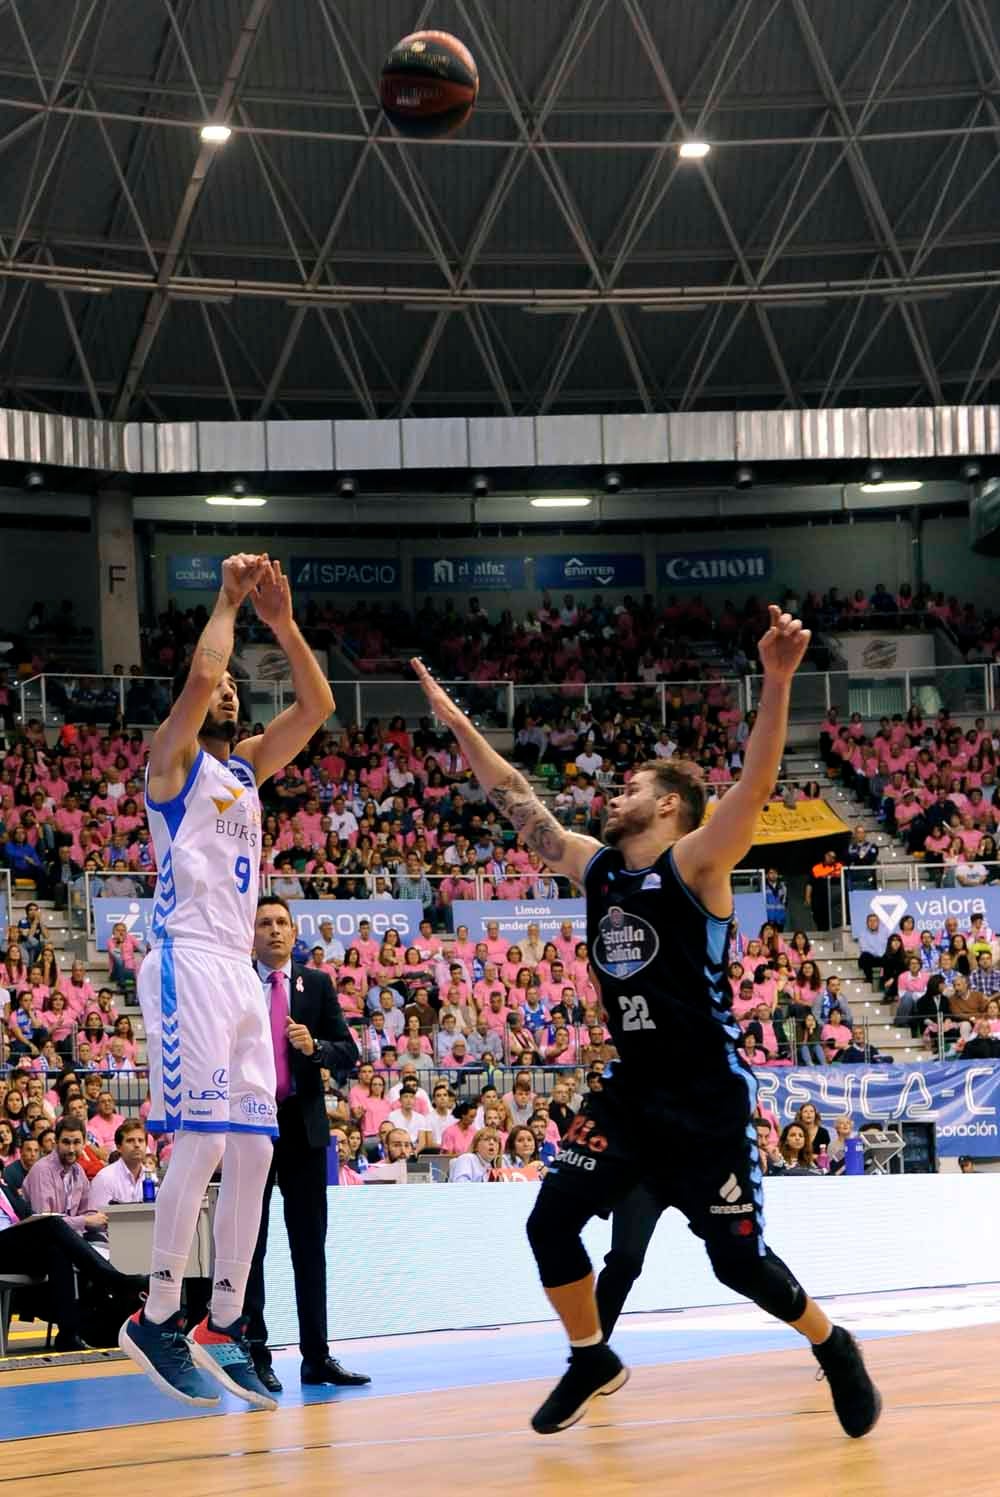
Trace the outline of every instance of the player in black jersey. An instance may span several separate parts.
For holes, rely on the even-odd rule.
[[[569,1369],[531,1420],[538,1433],[555,1433],[578,1421],[592,1398],[621,1388],[629,1374],[602,1334],[593,1274],[580,1234],[589,1219],[623,1207],[625,1228],[648,1239],[655,1213],[676,1205],[705,1244],[716,1278],[799,1331],[810,1343],[831,1387],[835,1409],[846,1432],[856,1438],[871,1430],[882,1407],[857,1345],[845,1329],[834,1326],[763,1240],[762,1183],[752,1118],[758,1091],[752,1069],[737,1055],[741,1032],[733,1018],[725,965],[732,912],[731,871],[750,849],[756,822],[776,781],[786,736],[791,682],[810,640],[800,622],[771,605],[769,629],[758,645],[765,679],[741,777],[705,822],[705,788],[699,768],[676,760],[644,764],[610,805],[604,843],[563,829],[516,770],[491,748],[418,660],[412,663],[436,716],[454,733],[491,801],[550,868],[582,885],[586,894],[588,951],[618,1057],[609,1067],[601,1090],[587,1095],[550,1168],[527,1224],[544,1288],[570,1339]]]

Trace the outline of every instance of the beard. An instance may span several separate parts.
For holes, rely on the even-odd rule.
[[[207,713],[199,736],[227,743],[231,746],[235,740],[238,729],[237,721],[224,718],[216,717],[209,713]]]
[[[611,847],[619,847],[625,841],[647,830],[653,818],[653,813],[636,806],[618,813],[604,825],[604,842]]]

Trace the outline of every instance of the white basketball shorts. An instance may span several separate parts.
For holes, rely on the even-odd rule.
[[[148,1126],[152,1132],[174,1132],[185,1129],[207,1132],[249,1132],[277,1136],[274,1053],[267,1008],[259,979],[251,963],[192,946],[175,946],[169,939],[149,952],[139,971],[137,989],[146,1032],[150,1079],[151,1111]]]

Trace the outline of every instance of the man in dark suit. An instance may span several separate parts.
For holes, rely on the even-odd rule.
[[[296,931],[287,902],[270,894],[259,901],[255,925],[255,963],[269,1010],[275,1050],[278,1135],[274,1147],[274,1158],[265,1189],[259,1235],[251,1267],[244,1306],[253,1361],[262,1382],[272,1392],[281,1392],[281,1385],[273,1371],[264,1316],[264,1270],[271,1196],[276,1181],[281,1192],[293,1269],[302,1358],[301,1383],[355,1386],[370,1382],[366,1375],[349,1372],[328,1354],[326,1304],[327,1152],[329,1133],[321,1073],[323,1068],[342,1078],[358,1061],[357,1047],[346,1024],[328,975],[292,962]]]

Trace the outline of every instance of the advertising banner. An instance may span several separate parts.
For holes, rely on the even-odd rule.
[[[335,936],[346,945],[356,937],[359,921],[363,917],[370,921],[373,939],[380,940],[388,929],[396,929],[404,944],[416,936],[424,913],[418,901],[385,901],[293,900],[290,905],[300,936],[310,942],[318,935],[319,921],[328,917],[332,922]],[[131,933],[148,943],[154,902],[152,898],[110,898],[94,898],[93,905],[96,943],[99,950],[106,950],[113,925],[123,922]]]
[[[960,932],[968,933],[970,916],[976,913],[984,914],[986,924],[994,931],[1000,928],[1000,886],[905,890],[890,893],[871,890],[852,890],[849,897],[851,929],[856,938],[866,929],[867,916],[872,913],[878,917],[885,939],[899,928],[900,921],[907,914],[912,915],[918,932],[927,928],[937,934],[950,916],[956,918]]]
[[[105,951],[114,925],[124,923],[128,931],[144,943],[148,943],[154,903],[154,898],[130,898],[118,896],[100,897],[95,896],[92,901],[96,945],[98,950]]]
[[[522,558],[513,556],[451,556],[414,558],[414,586],[417,593],[474,592],[521,590],[525,588],[525,566]]]
[[[839,649],[844,658],[847,669],[851,671],[866,670],[885,672],[900,672],[908,669],[933,671],[935,663],[935,640],[932,634],[902,634],[865,632],[861,633],[841,633],[836,636]],[[867,617],[865,623],[871,625],[871,618]]]
[[[318,937],[320,921],[331,919],[334,937],[347,946],[358,935],[358,925],[362,917],[370,922],[372,938],[381,941],[388,930],[395,929],[404,945],[418,934],[424,911],[419,901],[381,901],[303,900],[291,899],[289,903],[300,937],[309,942]]]
[[[818,799],[799,802],[789,808],[779,801],[766,806],[757,821],[753,839],[754,846],[762,844],[776,844],[801,840],[808,840],[826,835],[834,836],[846,834],[851,830],[824,800]],[[711,802],[707,809],[707,819],[714,813],[716,803]]]
[[[571,555],[536,555],[534,562],[535,584],[539,590],[594,588],[645,588],[645,567],[643,557],[639,554],[603,553],[584,553]]]
[[[582,898],[547,901],[454,901],[452,905],[454,929],[462,925],[468,926],[470,940],[474,942],[485,938],[487,921],[498,921],[501,938],[513,943],[525,937],[530,923],[539,925],[540,938],[544,941],[558,934],[561,921],[571,920],[581,940],[585,937],[585,902]]]
[[[1000,1153],[1000,1062],[946,1062],[912,1067],[823,1066],[779,1069],[755,1068],[761,1105],[776,1114],[782,1126],[791,1120],[803,1103],[813,1102],[832,1135],[832,1121],[848,1112],[858,1127],[865,1122],[935,1122],[939,1153],[946,1156],[968,1155],[995,1156]]]
[[[262,644],[242,645],[234,660],[244,668],[252,682],[271,681],[292,682],[291,666],[285,653],[277,645]],[[325,677],[329,668],[327,650],[313,647],[311,651]]]
[[[168,592],[183,590],[197,590],[210,591],[218,589],[221,582],[221,569],[224,558],[220,555],[206,555],[172,554],[168,556],[167,579]]]
[[[537,923],[543,941],[558,933],[562,920],[572,920],[581,940],[585,938],[586,928],[585,902],[582,898],[549,901],[455,901],[452,906],[455,930],[460,924],[468,927],[470,940],[484,939],[487,921],[499,922],[501,937],[510,941],[525,937],[528,924]],[[740,930],[746,937],[754,937],[767,919],[765,898],[761,892],[734,894],[735,917]]]
[[[770,577],[772,572],[771,552],[766,548],[753,548],[678,552],[659,555],[657,559],[657,578],[662,586],[672,588],[688,586],[701,587],[715,585],[763,581]]]
[[[402,563],[394,557],[343,556],[331,556],[292,557],[289,570],[291,588],[309,591],[341,591],[349,593],[381,593],[400,592],[402,583]]]

